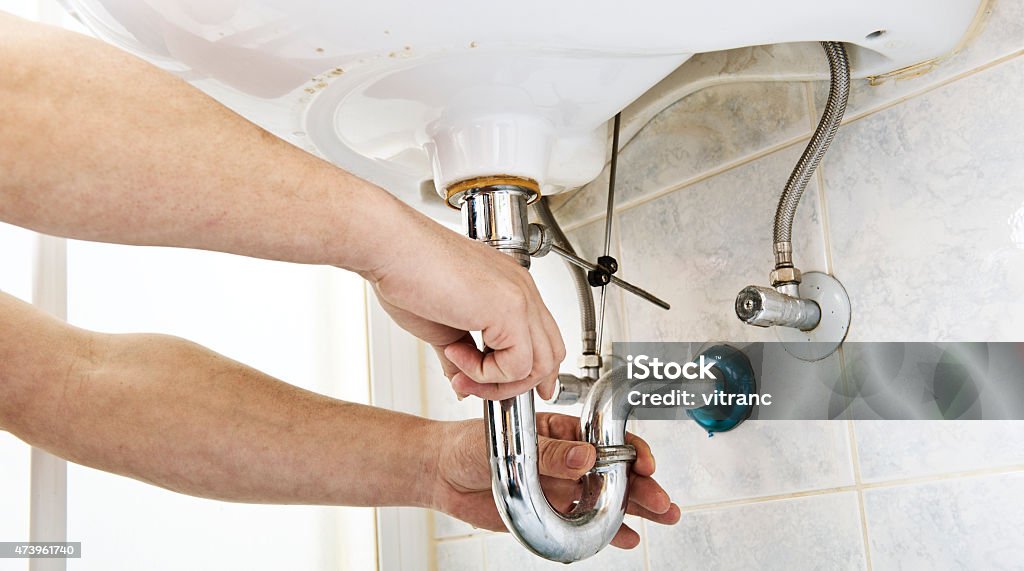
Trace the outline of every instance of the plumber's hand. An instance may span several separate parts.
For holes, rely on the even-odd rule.
[[[438,425],[443,432],[438,463],[438,482],[432,507],[481,528],[497,531],[506,531],[496,509],[491,490],[491,480],[485,430],[482,419]],[[544,413],[536,415],[539,438],[540,473],[547,498],[556,509],[565,513],[582,494],[578,480],[592,467],[596,458],[596,451],[591,445],[580,442],[579,418],[570,416]],[[626,440],[637,449],[637,457],[630,476],[628,513],[662,524],[675,524],[680,519],[680,511],[667,494],[651,477],[655,469],[655,463],[648,443],[629,433]],[[640,538],[634,530],[624,524],[610,543],[616,547],[630,549],[638,545]]]
[[[433,346],[456,393],[494,400],[512,397],[536,387],[543,398],[551,398],[559,366],[565,355],[565,347],[555,322],[543,302],[529,273],[508,257],[483,244],[457,234],[402,205],[406,210],[396,233],[401,235],[400,243],[382,246],[381,266],[363,274],[371,283],[383,307],[400,326]],[[486,354],[478,349],[468,331],[480,331],[484,344],[492,350]]]

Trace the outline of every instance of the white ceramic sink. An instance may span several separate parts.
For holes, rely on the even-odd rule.
[[[535,179],[547,195],[579,186],[597,177],[606,159],[607,120],[696,53],[756,45],[827,40],[848,42],[856,77],[885,73],[942,55],[957,47],[974,20],[982,0],[735,0],[728,2],[677,0],[521,0],[501,4],[471,0],[341,2],[320,0],[67,0],[68,6],[99,36],[173,71],[276,134],[390,190],[416,205],[443,204],[431,191],[468,178],[500,174]]]

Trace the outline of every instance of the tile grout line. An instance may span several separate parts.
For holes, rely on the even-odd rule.
[[[858,446],[855,434],[853,421],[849,416],[849,397],[847,397],[847,427],[848,449],[853,473],[861,532],[861,536],[867,571],[873,571],[873,564],[871,551],[859,460]],[[824,173],[825,160],[818,164],[815,174],[817,189],[826,270],[829,275],[835,275],[835,270],[831,237],[831,228]],[[804,87],[812,129],[817,129],[817,108],[814,97],[813,83],[807,82]],[[842,345],[838,350],[839,365],[844,387],[844,393],[850,395],[845,386],[847,381],[845,355]]]
[[[866,490],[890,488],[946,481],[1017,473],[1024,472],[1024,463],[1003,466],[968,470],[895,479],[883,481],[862,483],[861,487]]]
[[[682,513],[690,513],[717,509],[737,507],[747,505],[765,503],[840,493],[852,492],[857,490],[855,484],[835,487],[814,489],[766,496],[728,500],[683,506],[679,506]]]
[[[488,569],[490,566],[488,560],[488,555],[486,545],[486,541],[480,536],[475,536],[479,538],[480,548],[480,554],[482,561],[481,560],[482,565],[481,569]]]
[[[824,164],[822,162],[817,169],[816,178],[818,185],[818,192],[825,257],[826,270],[829,275],[835,276],[835,269],[831,236],[831,228],[829,211],[827,201],[823,171]]]
[[[924,85],[917,90],[909,92],[894,99],[883,103],[876,107],[869,108],[850,116],[842,121],[841,125],[845,125],[865,118],[869,116],[892,108],[900,104],[931,92],[1008,62],[1024,54],[1024,47],[1009,53],[937,81],[932,84]]]
[[[745,156],[665,188],[634,199],[621,205],[616,211],[625,211],[666,195],[685,188],[744,165],[791,146],[810,137],[811,133],[806,134],[782,142]],[[1002,64],[1024,55],[1024,49],[1019,49],[1008,54],[925,86],[918,90],[910,92],[899,97],[845,118],[841,124],[844,126],[889,109],[904,102]],[[593,214],[565,225],[566,230],[576,229],[600,219],[601,214]],[[585,184],[559,207],[559,211],[569,206],[586,187]],[[806,82],[809,86],[813,82]]]
[[[784,150],[796,144],[809,140],[811,133],[805,132],[800,135],[762,149],[698,174],[658,191],[652,192],[625,202],[616,208],[617,213],[622,213],[667,195],[705,181],[747,164],[758,160],[779,151]],[[574,230],[600,220],[604,213],[597,213],[569,223],[565,227],[569,230]]]
[[[867,523],[866,510],[863,495],[863,482],[860,468],[859,451],[856,438],[851,406],[853,400],[850,395],[848,370],[845,358],[845,348],[841,343],[837,351],[842,388],[846,403],[845,413],[847,426],[848,447],[857,495],[857,502],[862,534],[862,540],[867,570],[871,571],[873,567]]]
[[[823,172],[824,160],[816,168],[815,177],[816,181],[819,207],[819,213],[825,258],[826,272],[830,275],[834,275],[834,269],[831,240],[831,232],[829,212],[826,195],[825,182]],[[811,128],[816,129],[817,110],[814,101],[812,82],[805,82],[805,95],[808,107],[809,117],[812,124]]]
[[[649,531],[648,529],[647,520],[641,519],[642,539],[643,571],[650,571],[651,568],[650,563],[650,550],[648,538]]]
[[[715,509],[736,507],[751,504],[765,503],[825,495],[837,493],[854,492],[860,489],[882,489],[979,477],[1020,473],[1024,473],[1024,464],[1020,464],[993,468],[987,468],[972,470],[875,482],[843,486],[814,489],[796,492],[697,504],[681,507],[681,512],[690,513]]]
[[[621,332],[626,340],[632,339],[631,331],[629,325],[630,321],[627,316],[625,293],[622,288],[616,288],[618,297],[619,317],[622,323],[620,324]],[[622,221],[618,211],[613,213],[613,226],[616,230],[613,235],[617,258],[620,262],[620,267],[623,259],[622,236]]]
[[[864,490],[859,461],[859,451],[854,426],[853,419],[847,419],[848,441],[857,495],[857,500],[861,524],[862,538],[868,571],[872,571],[873,565],[870,546],[868,524],[866,514],[866,509],[864,499]],[[842,375],[843,374],[845,380],[845,366]]]

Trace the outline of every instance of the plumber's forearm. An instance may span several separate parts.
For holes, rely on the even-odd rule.
[[[21,20],[0,12],[0,193],[0,220],[52,234],[96,241],[200,248],[296,262],[332,264],[363,272],[372,271],[380,253],[357,245],[375,237],[410,211],[385,192],[273,137],[178,79],[102,42],[66,31]]]
[[[0,324],[3,330],[20,332],[0,338],[0,426],[34,445],[71,460],[192,495],[240,502],[342,505],[429,505],[436,471],[436,447],[443,424],[385,410],[330,399],[284,383],[183,340],[155,335],[99,335],[77,330],[44,316],[32,308],[0,293]]]

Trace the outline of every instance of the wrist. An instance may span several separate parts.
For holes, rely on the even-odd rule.
[[[343,246],[347,266],[342,266],[355,272],[368,281],[375,284],[381,281],[395,268],[406,270],[416,264],[415,252],[424,245],[424,236],[420,231],[424,224],[433,224],[430,220],[383,189],[365,183],[358,209],[349,209],[348,218],[360,217],[352,226]]]
[[[358,274],[370,281],[375,281],[390,257],[394,256],[395,228],[407,225],[408,208],[391,194],[379,187],[331,165],[323,164],[317,177],[318,183],[328,192],[329,200],[319,208],[324,218],[325,245],[324,262]]]
[[[442,510],[445,503],[445,485],[440,467],[444,444],[446,440],[447,427],[450,423],[422,418],[423,422],[417,429],[411,443],[416,448],[415,473],[413,479],[414,484],[411,488],[412,494],[410,499],[413,506],[438,510]]]

